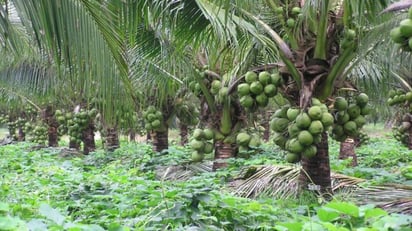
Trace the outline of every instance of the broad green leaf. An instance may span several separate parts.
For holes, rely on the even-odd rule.
[[[113,223],[109,225],[108,230],[109,231],[128,231],[131,229],[124,227],[123,228],[120,224],[116,223]]]
[[[301,231],[303,227],[303,224],[299,222],[282,222],[280,223],[279,223],[275,226],[276,230],[285,231]]]
[[[326,208],[321,208],[317,210],[317,215],[320,220],[325,222],[329,222],[333,221],[338,218],[340,214],[337,212],[333,210]]]
[[[262,205],[259,203],[254,201],[250,203],[248,207],[249,207],[250,210],[256,211],[260,211],[262,209]]]
[[[326,230],[321,224],[313,222],[307,222],[303,225],[302,230],[305,231],[312,231],[316,230],[317,231],[321,231]]]
[[[7,203],[1,202],[0,203],[0,212],[5,212],[6,214],[9,210],[9,205]]]
[[[383,217],[377,221],[372,224],[372,227],[376,228],[380,230],[390,230],[398,230],[402,227],[410,227],[412,224],[412,216],[398,214],[394,214],[392,215]]]
[[[39,210],[40,214],[51,220],[57,224],[59,225],[63,225],[65,218],[59,211],[51,207],[47,204],[41,204]]]
[[[6,216],[8,217],[0,217],[0,230],[3,231],[15,231],[13,230],[24,231],[28,229],[26,228],[21,220],[17,218]]]
[[[353,217],[359,217],[359,207],[352,203],[346,202],[331,202],[327,204],[324,207],[335,209],[335,210],[340,212],[346,215],[349,215]]]
[[[47,230],[47,226],[42,220],[36,219],[32,219],[31,221],[27,223],[27,225],[29,229],[29,230],[34,231],[42,231]]]
[[[329,222],[322,222],[321,224],[329,231],[348,231],[350,230],[344,227],[338,227],[334,224]]]
[[[369,209],[365,211],[365,216],[364,214],[365,219],[372,218],[374,218],[388,215],[388,213],[382,209],[378,208],[372,208],[374,209]]]

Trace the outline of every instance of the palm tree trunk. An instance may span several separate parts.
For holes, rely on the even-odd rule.
[[[118,148],[120,147],[119,136],[118,130],[116,126],[114,127],[106,128],[105,134],[106,132],[106,134],[104,138],[105,141],[104,146],[106,151],[112,152]]]
[[[159,131],[154,131],[154,132],[150,134],[150,136],[152,140],[153,150],[156,152],[161,152],[168,149],[168,130],[167,128]]]
[[[408,130],[408,135],[409,133],[408,138],[408,149],[411,150],[412,150],[412,125]]]
[[[180,136],[180,145],[184,146],[185,145],[188,143],[188,126],[186,124],[180,123],[179,122]]]
[[[213,165],[213,169],[214,171],[218,169],[227,167],[227,159],[235,156],[236,152],[236,146],[235,144],[225,143],[222,141],[216,141],[215,146],[215,158]]]
[[[18,130],[18,141],[25,141],[25,135],[24,131],[22,127],[19,127]]]
[[[88,123],[87,127],[83,130],[82,135],[82,140],[84,144],[83,149],[83,153],[87,155],[88,154],[91,152],[95,151],[96,147],[95,140],[94,135],[95,137],[94,131],[95,129],[94,122],[90,120]]]
[[[44,111],[43,118],[48,127],[48,146],[51,147],[57,147],[58,145],[58,132],[57,132],[59,124],[58,123],[55,117],[55,111],[53,106],[49,105],[48,105]]]
[[[264,129],[263,138],[263,140],[266,142],[268,142],[270,137],[270,118],[273,113],[270,111],[266,111],[264,114],[263,122],[262,125]]]
[[[129,132],[129,141],[134,142],[136,141],[136,131],[133,129],[132,128]]]
[[[69,144],[69,148],[79,150],[80,148],[80,143],[77,142],[70,139]]]
[[[317,146],[317,155],[311,158],[302,157],[301,163],[302,165],[302,170],[300,174],[299,180],[300,188],[304,190],[313,188],[323,194],[331,194],[331,185],[330,168],[328,146],[328,136],[326,132],[323,132],[321,142]]]
[[[357,160],[357,156],[355,150],[356,143],[355,143],[354,139],[349,139],[349,138],[344,141],[340,143],[340,146],[339,159],[345,160],[344,159],[352,158],[352,162],[351,162],[350,166],[356,166],[358,165]]]

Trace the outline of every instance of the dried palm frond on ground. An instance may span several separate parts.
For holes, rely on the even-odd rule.
[[[238,177],[229,183],[228,186],[234,194],[243,197],[252,198],[256,198],[260,196],[268,196],[276,198],[296,198],[298,193],[298,179],[301,169],[299,165],[290,166],[274,165],[264,165],[260,166],[249,166],[242,169]],[[332,183],[332,189],[334,193],[340,192],[347,195],[355,199],[357,204],[373,204],[390,212],[394,212],[408,214],[412,214],[412,186],[395,184],[391,185],[377,186],[363,186],[359,184],[366,182],[366,180],[337,173],[331,173]],[[195,163],[184,165],[163,166],[156,168],[156,177],[160,180],[188,180],[192,177],[201,173],[212,172],[212,162],[204,162],[202,163]]]
[[[203,162],[201,163],[195,163],[184,165],[183,165],[161,166],[156,168],[156,178],[160,180],[180,180],[182,181],[187,180],[196,175],[200,173],[209,172],[213,171],[212,170],[212,162]]]
[[[386,210],[392,212],[408,214],[412,215],[412,186],[403,185],[399,185],[391,184],[393,185],[377,186],[371,186],[363,188],[360,188],[354,192],[354,197],[357,199],[358,203],[365,204],[373,204]]]
[[[298,178],[301,170],[301,166],[289,166],[270,165],[266,166],[252,166],[243,171],[243,176],[240,176],[245,180],[238,180],[229,185],[233,188],[235,194],[244,197],[255,198],[263,194],[263,195],[274,196],[280,198],[296,197],[298,189]],[[333,192],[344,189],[350,189],[354,187],[358,184],[366,180],[335,173],[331,173],[332,183]],[[251,174],[251,168],[255,170],[253,174]]]
[[[262,195],[271,196],[278,198],[288,198],[297,196],[298,188],[297,182],[300,171],[300,167],[296,166],[252,166],[253,174],[251,174],[250,168],[243,171],[243,176],[234,183],[230,184],[235,194],[243,197],[254,198]],[[374,204],[390,212],[402,213],[407,214],[412,214],[412,186],[395,184],[380,186],[361,186],[360,183],[366,182],[366,180],[337,173],[331,173],[332,183],[332,189],[334,193],[341,192],[347,194],[356,199],[357,204]]]
[[[263,194],[263,195],[274,196],[282,198],[295,197],[297,193],[297,184],[300,171],[300,168],[292,166],[285,166],[270,165],[266,166],[251,166],[256,170],[252,175],[248,176],[250,173],[250,168],[245,171],[246,174],[242,177],[245,180],[237,180],[229,186],[233,188],[235,194],[244,197],[255,198]]]

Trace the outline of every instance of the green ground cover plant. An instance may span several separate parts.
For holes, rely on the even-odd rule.
[[[185,180],[160,180],[155,171],[161,166],[182,166],[190,164],[190,150],[180,146],[172,146],[167,153],[154,153],[149,144],[131,143],[122,143],[121,148],[110,154],[100,150],[87,156],[72,156],[62,155],[64,148],[54,148],[34,149],[32,143],[19,143],[0,147],[0,230],[54,230],[89,231],[108,230],[112,231],[129,230],[356,230],[406,230],[412,223],[410,216],[389,213],[372,205],[363,206],[341,201],[334,201],[326,204],[313,195],[296,199],[280,200],[263,196],[253,200],[234,196],[227,187],[227,183],[237,175],[242,167],[256,165],[284,163],[279,150],[268,145],[263,146],[261,152],[249,159],[233,159],[227,169],[215,172],[206,171],[197,173]],[[391,151],[384,151],[380,154],[383,158]],[[361,152],[366,158],[371,152]]]

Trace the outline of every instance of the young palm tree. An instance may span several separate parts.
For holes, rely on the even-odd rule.
[[[290,100],[303,110],[310,106],[312,97],[316,97],[325,102],[333,93],[338,83],[343,81],[351,70],[363,56],[358,54],[370,52],[378,42],[382,40],[382,32],[385,28],[384,22],[389,20],[387,15],[376,17],[386,6],[386,1],[353,1],[349,0],[335,1],[330,0],[316,1],[282,1],[278,0],[264,1],[211,1],[197,0],[195,1],[181,1],[170,4],[166,1],[142,1],[148,11],[162,19],[162,26],[175,35],[176,41],[195,41],[189,44],[195,46],[212,37],[211,34],[217,34],[234,48],[238,43],[239,36],[246,34],[253,36],[255,41],[263,47],[258,53],[275,51],[282,62],[280,71],[289,84],[287,94]],[[317,155],[313,158],[302,158],[303,171],[301,175],[301,186],[305,188],[311,183],[318,185],[323,193],[330,190],[330,172],[328,150],[327,134],[323,133],[322,140],[317,146]],[[238,47],[239,52],[244,51],[243,47]]]

